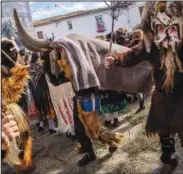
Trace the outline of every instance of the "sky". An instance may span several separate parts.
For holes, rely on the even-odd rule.
[[[106,7],[106,4],[103,2],[29,2],[31,10],[32,16],[33,21],[40,20],[46,18],[52,17],[53,16],[62,15],[73,12],[82,10],[86,10],[98,8]]]

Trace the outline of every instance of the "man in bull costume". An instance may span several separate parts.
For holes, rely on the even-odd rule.
[[[155,84],[155,88],[152,97],[151,106],[146,126],[146,131],[148,136],[159,133],[162,152],[161,159],[164,165],[163,165],[159,173],[171,173],[177,165],[177,160],[175,150],[175,141],[173,136],[177,132],[183,146],[183,71],[183,2],[149,2],[145,5],[141,23],[142,24],[141,37],[136,45],[126,52],[119,54],[113,54],[105,59],[105,64],[108,69],[112,65],[127,67],[133,66],[143,61],[148,61],[152,67],[152,72]]]
[[[85,165],[92,161],[96,158],[91,143],[91,139],[98,140],[109,145],[109,152],[113,153],[121,143],[123,135],[117,132],[110,132],[99,123],[98,112],[100,109],[100,101],[98,95],[98,90],[108,90],[123,91],[129,93],[140,93],[147,89],[147,80],[150,86],[152,85],[151,80],[151,70],[146,64],[142,63],[142,65],[129,69],[116,68],[109,71],[105,67],[103,63],[104,59],[107,55],[109,50],[109,42],[98,40],[100,39],[89,38],[73,34],[64,37],[66,38],[55,41],[51,41],[42,39],[38,39],[33,37],[27,33],[18,16],[16,10],[14,10],[14,17],[18,32],[22,42],[29,50],[45,53],[49,51],[49,56],[54,62],[58,63],[61,68],[64,72],[66,77],[71,81],[76,96],[75,101],[79,119],[83,128],[81,131],[86,138],[82,140],[85,147],[90,147],[90,151],[86,148],[87,153],[82,160],[79,161],[79,166]],[[115,44],[114,44],[111,51],[118,53],[126,51],[131,49]],[[58,74],[61,73],[59,69]]]
[[[83,166],[96,159],[96,157],[91,144],[91,139],[98,140],[109,145],[109,151],[113,152],[117,149],[121,142],[123,137],[121,133],[115,132],[110,132],[104,127],[102,125],[99,121],[98,114],[100,107],[100,102],[97,93],[98,89],[100,85],[96,75],[94,71],[88,63],[92,63],[87,61],[89,60],[84,60],[85,58],[82,52],[84,50],[78,48],[76,44],[70,43],[70,40],[64,39],[62,44],[56,41],[41,40],[34,38],[27,33],[18,16],[16,10],[14,10],[15,23],[16,23],[19,34],[23,44],[29,49],[33,51],[42,52],[46,54],[46,51],[49,51],[49,57],[60,63],[61,67],[64,71],[67,77],[71,82],[76,96],[74,100],[74,111],[77,108],[78,113],[75,114],[79,117],[80,123],[81,124],[77,124],[83,127],[78,132],[82,133],[82,140],[77,139],[83,147],[83,149],[86,154],[83,159],[81,159],[78,163],[79,166]],[[79,64],[74,62],[73,66],[77,66],[71,68],[72,60],[76,60]],[[73,41],[78,41],[76,40],[81,38],[76,36]],[[71,51],[75,49],[79,53],[77,54]],[[84,65],[88,64],[86,69]],[[72,38],[76,35],[71,35]],[[71,60],[68,63],[68,58]],[[105,49],[105,54],[107,50],[109,49]],[[71,44],[71,48],[69,45],[66,44]],[[73,58],[72,56],[78,56]],[[82,55],[77,55],[80,53]],[[36,43],[34,44],[34,40]],[[99,58],[99,54],[97,57]],[[41,45],[38,44],[41,43]]]

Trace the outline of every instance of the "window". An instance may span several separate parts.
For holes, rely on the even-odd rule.
[[[96,16],[96,22],[103,22],[102,15],[98,16]]]
[[[98,15],[100,16],[95,16],[96,22],[97,31],[100,32],[104,32],[105,30],[105,28],[103,20],[102,15]]]
[[[144,6],[141,6],[140,8],[139,6],[140,16],[142,16]]]
[[[68,25],[68,29],[71,30],[73,29],[72,24],[72,22],[70,21],[67,22]]]
[[[39,39],[44,39],[43,32],[44,31],[39,31],[38,33],[37,31],[37,35]]]

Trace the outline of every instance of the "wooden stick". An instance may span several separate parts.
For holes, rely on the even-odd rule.
[[[16,65],[16,62],[12,60],[12,58],[6,53],[1,49],[2,52],[6,57],[7,58],[15,65]]]

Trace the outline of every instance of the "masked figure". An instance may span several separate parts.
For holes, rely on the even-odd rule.
[[[148,61],[152,67],[152,74],[155,84],[155,88],[152,95],[151,106],[146,126],[146,131],[148,136],[159,133],[162,152],[161,159],[164,165],[161,169],[160,173],[170,173],[177,165],[177,160],[175,150],[175,142],[173,137],[177,132],[183,146],[183,115],[182,117],[183,109],[183,41],[183,2],[149,2],[145,5],[141,23],[142,30],[137,31],[140,35],[138,42],[129,50],[120,54],[113,53],[110,57],[105,57],[105,65],[108,69],[112,65],[123,67],[131,67],[143,61]]]

